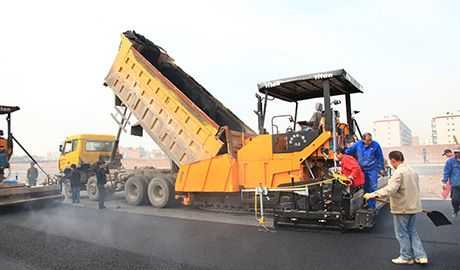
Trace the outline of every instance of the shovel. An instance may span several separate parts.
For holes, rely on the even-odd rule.
[[[424,212],[436,227],[447,225],[451,225],[452,224],[451,222],[442,212],[434,210],[427,210],[423,209],[423,214]],[[388,201],[376,198],[373,198],[377,201],[384,203],[388,203]]]
[[[433,210],[434,211],[423,210],[423,211],[433,223],[437,227],[445,225],[449,225],[453,224],[451,222],[442,212]]]

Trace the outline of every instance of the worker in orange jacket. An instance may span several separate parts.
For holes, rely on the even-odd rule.
[[[5,179],[4,170],[5,168],[9,168],[9,158],[11,154],[11,150],[8,146],[8,141],[3,136],[3,130],[0,130],[0,182],[1,182]]]
[[[348,179],[352,181],[351,187],[355,188],[359,188],[363,186],[365,181],[364,173],[363,172],[359,164],[359,163],[353,156],[345,154],[345,149],[341,148],[337,148],[336,158],[340,161],[342,174],[348,177]]]
[[[4,134],[3,130],[0,130],[0,151],[1,151],[5,153],[9,154],[10,150],[8,146],[8,140],[3,137],[4,135]]]

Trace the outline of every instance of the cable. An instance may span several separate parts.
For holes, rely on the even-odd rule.
[[[261,186],[254,189],[248,189],[240,191],[242,192],[254,192],[254,207],[255,217],[258,223],[258,226],[263,228],[265,230],[263,231],[272,232],[265,224],[265,220],[263,204],[263,196],[268,194],[268,192],[272,191],[285,192],[289,192],[301,191],[307,189],[311,186],[317,185],[321,185],[329,183],[336,181],[341,184],[348,187],[352,184],[352,181],[346,176],[338,172],[332,172],[331,175],[333,177],[318,182],[310,183],[302,185],[293,186],[270,189]],[[259,207],[260,209],[260,215],[259,212]],[[260,202],[260,207],[258,206]]]

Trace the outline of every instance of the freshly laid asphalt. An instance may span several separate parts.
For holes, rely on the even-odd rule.
[[[417,224],[419,233],[423,241],[431,262],[429,266],[396,266],[391,264],[390,259],[397,256],[399,247],[394,237],[391,216],[386,209],[380,214],[377,227],[369,232],[352,232],[344,233],[328,230],[314,230],[300,231],[285,229],[274,232],[261,232],[254,226],[147,215],[116,211],[112,209],[99,210],[83,207],[74,207],[64,204],[58,206],[32,210],[18,208],[10,209],[0,209],[0,269],[202,269],[311,269],[315,270],[380,269],[445,269],[460,270],[460,218],[454,221],[454,225],[435,228],[424,214],[419,215]],[[424,201],[424,207],[449,213],[449,203],[445,201]]]

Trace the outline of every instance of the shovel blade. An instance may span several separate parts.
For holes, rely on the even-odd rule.
[[[433,223],[434,225],[438,227],[439,226],[450,225],[452,224],[450,220],[442,213],[438,211],[430,211],[426,213],[429,218]]]

